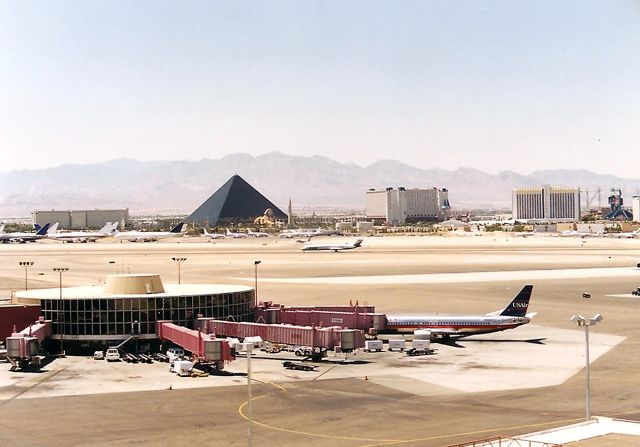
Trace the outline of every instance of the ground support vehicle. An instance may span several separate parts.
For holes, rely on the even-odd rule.
[[[195,364],[196,363],[191,361],[185,360],[175,360],[170,366],[169,371],[175,373],[180,376],[185,377],[190,375]]]
[[[388,350],[391,351],[397,351],[401,352],[405,351],[406,343],[405,339],[389,339],[388,344]]]
[[[145,354],[138,354],[137,356],[139,361],[145,363],[151,363],[153,362],[153,358],[149,355]]]
[[[300,357],[303,356],[308,357],[312,355],[312,349],[313,348],[309,347],[297,346],[299,347],[295,347],[293,351],[295,355]]]
[[[125,353],[122,357],[126,362],[131,363],[138,363],[139,359],[136,355],[128,353]]]
[[[166,355],[167,356],[170,363],[173,363],[174,360],[178,360],[185,356],[185,353],[183,349],[179,348],[172,347],[167,350]]]
[[[265,342],[264,343],[262,349],[264,351],[267,353],[278,353],[282,351],[283,349],[281,345],[277,343]]]
[[[284,361],[283,363],[283,367],[284,367],[291,370],[312,371],[316,371],[318,367],[319,366],[308,364],[306,364],[298,362]]]
[[[103,360],[105,357],[104,352],[102,351],[95,351],[93,356],[94,360]]]
[[[120,361],[121,357],[118,349],[116,348],[108,348],[105,355],[105,359],[109,362],[114,361]]]
[[[635,296],[640,296],[640,287],[637,288],[630,293]]]
[[[169,360],[168,356],[162,353],[154,353],[152,356],[154,360],[161,362],[169,362]]]
[[[383,349],[383,344],[382,340],[365,340],[365,346],[364,351],[367,352],[381,352]]]

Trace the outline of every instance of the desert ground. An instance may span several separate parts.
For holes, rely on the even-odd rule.
[[[64,278],[64,286],[101,284],[110,273],[160,273],[165,283],[177,282],[177,267],[170,257],[187,257],[181,268],[182,283],[254,284],[254,261],[258,259],[258,298],[288,305],[368,304],[385,313],[483,314],[502,309],[525,283],[535,285],[529,311],[538,313],[530,324],[513,330],[464,339],[452,345],[436,345],[436,355],[409,359],[396,353],[358,354],[345,364],[339,356],[331,356],[313,373],[286,371],[279,365],[289,354],[259,355],[252,364],[254,375],[252,411],[254,445],[367,446],[375,445],[442,446],[493,436],[515,436],[584,419],[584,331],[568,320],[574,314],[605,316],[603,321],[591,329],[591,414],[640,420],[639,328],[640,300],[629,292],[640,285],[640,240],[564,238],[540,235],[524,238],[497,233],[478,236],[402,236],[366,237],[361,249],[342,252],[302,252],[298,242],[276,238],[210,241],[195,237],[149,243],[98,242],[91,244],[65,244],[51,241],[0,245],[0,298],[10,298],[12,291],[24,289],[24,270],[17,265],[22,259],[36,262],[29,272],[29,288],[59,287],[53,267],[70,267]],[[165,445],[179,441],[205,445],[245,445],[247,441],[247,413],[246,360],[242,357],[228,366],[229,375],[179,379],[166,371],[166,364],[141,365],[111,364],[70,357],[50,362],[41,373],[12,373],[0,363],[0,445],[62,446]]]

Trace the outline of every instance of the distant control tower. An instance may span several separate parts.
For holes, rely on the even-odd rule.
[[[620,188],[612,188],[610,196],[608,198],[608,202],[610,206],[611,210],[605,217],[606,219],[613,220],[632,220],[632,214],[628,211],[623,209],[623,201],[622,192]]]

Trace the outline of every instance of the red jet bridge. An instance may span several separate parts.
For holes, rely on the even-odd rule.
[[[40,346],[43,340],[51,335],[52,331],[51,321],[45,321],[41,316],[38,321],[19,332],[13,332],[11,336],[6,338],[7,358],[12,365],[11,370],[13,371],[18,368],[23,369],[30,367],[39,367],[41,363],[40,350]]]
[[[220,371],[224,368],[225,362],[229,362],[235,360],[235,354],[231,349],[227,340],[214,338],[207,334],[199,331],[186,328],[175,324],[170,321],[157,321],[156,326],[156,335],[162,340],[168,340],[192,353],[195,358],[200,362],[210,364]]]
[[[374,306],[364,306],[352,305],[348,306],[304,307],[299,306],[293,307],[286,307],[282,305],[266,302],[259,305],[255,310],[256,321],[260,321],[270,324],[289,324],[303,326],[329,327],[338,325],[346,328],[362,330],[372,335],[386,328],[386,314],[376,313]]]
[[[236,337],[241,339],[258,336],[264,341],[281,344],[311,347],[314,359],[321,358],[323,353],[329,350],[348,352],[364,347],[364,332],[356,329],[346,329],[340,326],[326,327],[298,326],[282,324],[272,324],[222,321],[209,318],[198,318],[197,324],[204,332],[221,336]]]

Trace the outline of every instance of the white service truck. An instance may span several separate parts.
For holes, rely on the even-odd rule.
[[[402,352],[405,350],[406,346],[406,342],[404,338],[400,339],[389,339],[388,344],[388,350],[391,351],[397,351]]]
[[[112,347],[113,348],[108,348],[105,355],[105,359],[110,362],[113,361],[120,361],[121,357],[118,348]]]
[[[174,372],[178,375],[184,377],[189,376],[195,364],[196,363],[188,360],[182,360],[176,359],[170,365],[170,372]]]
[[[383,341],[381,340],[365,340],[365,344],[364,351],[367,352],[381,352],[383,349]]]

